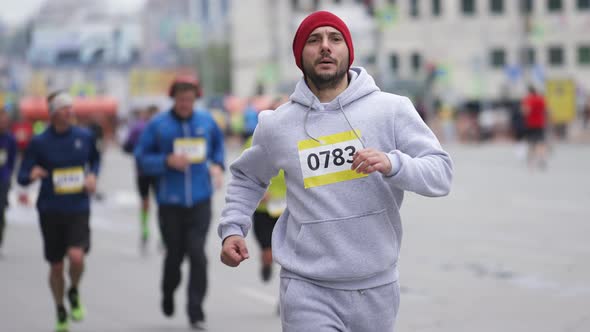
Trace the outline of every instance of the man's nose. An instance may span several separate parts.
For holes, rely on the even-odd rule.
[[[322,52],[323,51],[330,51],[330,47],[329,38],[324,38],[321,40],[321,44],[320,44]]]

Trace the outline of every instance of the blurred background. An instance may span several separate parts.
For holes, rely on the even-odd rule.
[[[355,44],[355,65],[366,67],[383,90],[410,96],[425,119],[444,141],[520,140],[524,128],[519,106],[529,84],[546,94],[553,131],[560,139],[588,140],[581,130],[588,127],[587,107],[590,96],[590,41],[586,33],[590,27],[590,2],[583,0],[494,0],[427,0],[256,0],[242,1],[220,0],[112,0],[104,2],[77,0],[25,0],[17,2],[3,0],[0,18],[0,102],[17,120],[34,121],[45,119],[38,99],[59,88],[67,88],[79,98],[85,118],[110,116],[109,121],[101,120],[108,137],[114,133],[115,120],[128,119],[135,108],[154,103],[163,108],[169,105],[164,92],[175,73],[188,70],[197,73],[204,84],[205,98],[202,103],[219,112],[218,117],[225,127],[231,123],[239,132],[240,120],[230,115],[242,112],[247,103],[245,98],[258,96],[257,108],[268,108],[272,98],[289,94],[301,73],[293,64],[291,41],[299,22],[312,10],[327,9],[343,17],[349,25]]]
[[[20,150],[46,127],[48,117],[45,96],[56,89],[67,89],[75,98],[74,110],[80,124],[89,126],[104,139],[104,168],[92,221],[96,239],[87,277],[89,320],[76,331],[178,331],[186,327],[181,316],[171,322],[160,318],[158,286],[161,255],[155,248],[149,256],[138,254],[139,199],[134,191],[133,161],[119,149],[140,111],[153,104],[163,111],[172,105],[165,93],[175,74],[189,72],[200,77],[205,92],[198,105],[209,110],[227,135],[228,164],[240,154],[242,138],[251,130],[247,113],[275,107],[278,101],[285,101],[301,74],[292,56],[292,37],[301,20],[316,9],[330,10],[344,19],[351,31],[355,47],[355,65],[365,67],[384,91],[409,96],[423,118],[455,160],[455,184],[450,197],[431,201],[408,194],[403,211],[406,233],[400,263],[403,296],[398,331],[590,331],[590,246],[586,238],[590,231],[590,0],[37,0],[0,0],[0,106],[9,111]],[[11,196],[7,231],[0,268],[0,331],[40,331],[54,321],[47,287],[34,208],[35,190],[14,187]],[[212,284],[208,301],[212,331],[279,331],[275,310],[278,280],[263,286],[258,279],[257,261],[233,271],[217,264],[219,241],[212,230],[209,245]],[[540,171],[526,168],[525,121],[521,103],[531,85],[544,96],[547,106],[548,166]],[[216,194],[216,218],[223,205],[223,191]],[[136,310],[129,311],[124,301],[112,300],[122,293]],[[21,305],[26,305],[32,318],[24,320]]]

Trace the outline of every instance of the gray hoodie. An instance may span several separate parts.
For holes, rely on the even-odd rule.
[[[218,232],[222,240],[231,235],[246,236],[251,226],[251,217],[272,177],[283,168],[287,189],[287,207],[275,227],[272,238],[273,257],[282,267],[282,277],[303,279],[325,287],[340,289],[365,289],[396,281],[398,276],[397,264],[402,236],[402,227],[399,212],[405,191],[410,191],[426,196],[443,196],[449,193],[452,176],[452,162],[432,132],[421,119],[408,98],[380,91],[373,79],[363,68],[352,67],[349,72],[350,83],[346,90],[328,104],[321,104],[302,79],[287,103],[275,110],[261,112],[251,148],[245,151],[230,167],[232,175],[226,194],[226,205],[222,213]],[[353,154],[364,147],[371,147],[387,153],[393,165],[392,173],[385,176],[377,172],[367,175],[358,174],[350,169]]]

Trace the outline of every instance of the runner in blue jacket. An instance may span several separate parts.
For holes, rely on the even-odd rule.
[[[162,312],[169,317],[174,314],[174,292],[180,283],[181,275],[180,268],[185,255],[188,255],[190,263],[187,309],[190,325],[196,329],[204,329],[205,315],[202,306],[207,287],[205,241],[211,220],[211,198],[213,191],[212,179],[217,188],[222,186],[224,163],[224,142],[222,133],[210,114],[202,110],[194,110],[194,103],[201,94],[200,83],[193,77],[179,77],[173,83],[170,90],[170,95],[174,100],[174,108],[158,115],[150,121],[142,134],[134,152],[141,170],[144,174],[158,177],[156,192],[159,207],[158,212],[160,229],[166,248],[162,285]]]

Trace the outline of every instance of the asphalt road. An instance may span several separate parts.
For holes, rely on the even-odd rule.
[[[511,145],[453,145],[447,147],[455,162],[455,177],[451,196],[434,200],[408,193],[402,209],[404,237],[400,262],[402,298],[396,331],[492,331],[581,332],[590,330],[590,241],[590,147],[581,145],[556,145],[547,172],[529,172]],[[138,200],[135,193],[133,165],[130,158],[111,148],[105,155],[100,187],[105,199],[94,204],[92,218],[93,242],[80,292],[89,314],[84,322],[71,325],[71,331],[89,332],[158,331],[189,331],[184,311],[185,289],[183,284],[176,295],[177,312],[173,319],[166,319],[160,312],[159,282],[162,256],[158,248],[157,236],[153,237],[147,254],[141,254],[139,248]],[[8,224],[0,267],[0,331],[51,331],[54,325],[54,310],[46,280],[48,271],[42,257],[41,239],[34,208],[17,205],[13,193],[11,206],[7,214]],[[260,282],[258,252],[253,238],[248,239],[252,258],[235,270],[219,263],[220,242],[215,231],[223,201],[223,191],[219,191],[214,198],[214,218],[207,247],[210,265],[210,287],[205,306],[210,331],[280,331],[280,322],[276,314],[278,299],[278,272],[268,285]],[[239,153],[238,149],[228,148],[230,162]],[[157,235],[153,213],[151,230]]]

